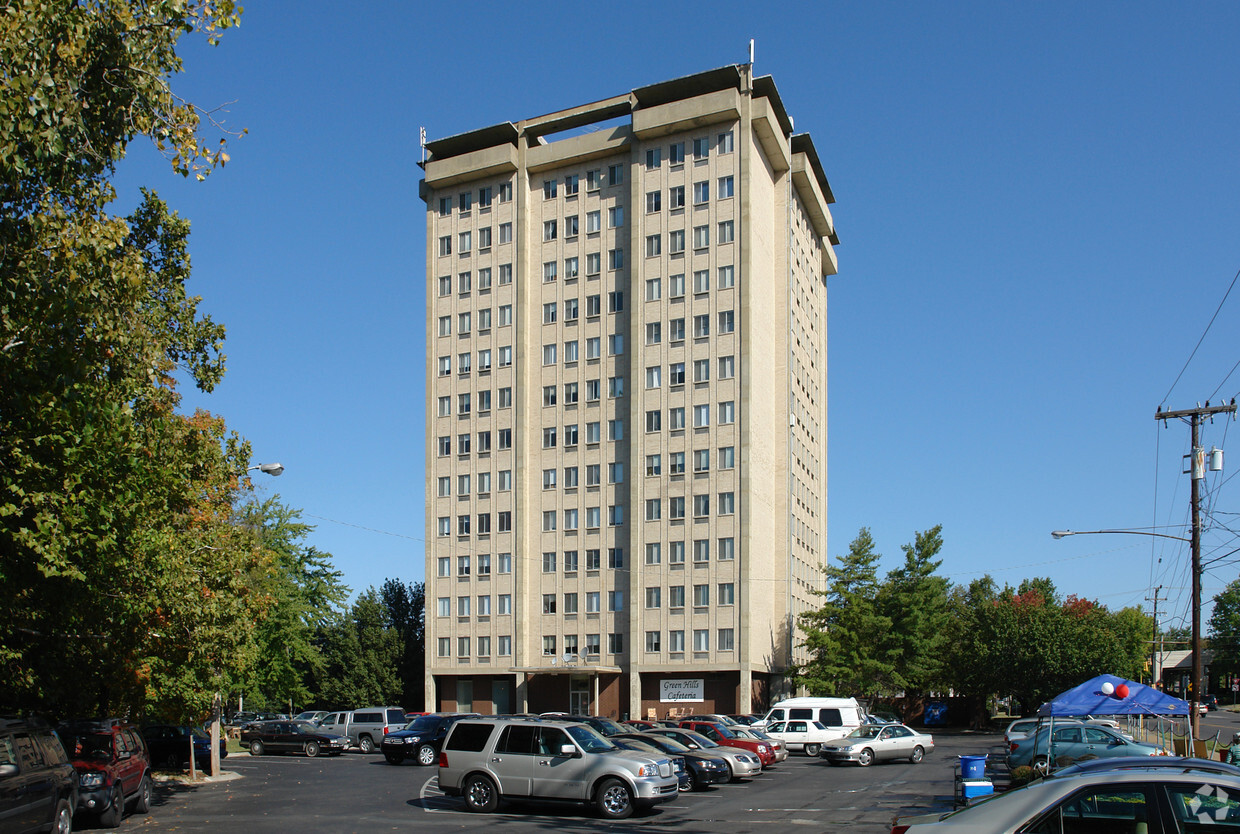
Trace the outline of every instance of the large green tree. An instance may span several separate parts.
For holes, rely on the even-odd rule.
[[[804,686],[814,695],[833,694],[867,696],[877,695],[889,689],[894,679],[893,653],[883,639],[892,626],[891,620],[879,611],[876,600],[878,591],[877,569],[880,558],[868,529],[862,528],[838,563],[826,566],[827,589],[817,594],[825,598],[822,607],[799,615],[798,624],[805,635],[804,644],[811,659],[793,670],[797,684]]]
[[[425,605],[425,583],[405,583],[395,579],[387,579],[378,591],[390,624],[395,630],[400,642],[400,657],[397,674],[401,689],[401,704],[412,710],[421,710],[425,699],[424,675],[425,671],[424,623]]]
[[[1214,597],[1212,610],[1207,629],[1209,644],[1213,654],[1210,670],[1212,675],[1234,675],[1240,672],[1240,579],[1232,581]]]
[[[222,327],[197,312],[198,299],[186,294],[188,224],[150,192],[127,218],[110,214],[112,172],[133,139],[149,136],[180,173],[202,175],[225,160],[222,147],[208,148],[199,139],[199,111],[173,94],[169,78],[181,68],[175,43],[195,29],[210,38],[237,21],[232,0],[129,1],[0,0],[0,464],[0,688],[0,707],[71,713],[135,712],[153,706],[172,712],[200,712],[211,687],[248,656],[245,645],[261,606],[246,582],[264,559],[244,532],[230,522],[249,448],[209,415],[180,416],[173,373],[208,391],[223,375]]]
[[[938,556],[943,546],[941,524],[928,530],[916,533],[914,541],[903,546],[904,564],[889,573],[878,594],[878,610],[892,622],[885,643],[893,665],[892,682],[895,687],[913,692],[923,693],[946,688],[949,678],[945,654],[950,621],[948,597],[949,581],[935,573],[943,562]]]
[[[378,592],[371,588],[359,596],[341,622],[324,630],[324,668],[319,689],[319,701],[336,708],[387,705],[400,705],[397,700],[402,697],[402,684],[396,673],[401,660],[401,643],[399,634],[392,624]]]

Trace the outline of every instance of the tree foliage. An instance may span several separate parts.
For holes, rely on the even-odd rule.
[[[1209,646],[1213,653],[1213,660],[1211,664],[1211,674],[1235,675],[1240,672],[1240,578],[1228,584],[1214,599],[1214,606],[1207,627]]]
[[[198,30],[210,38],[237,21],[231,0],[66,3],[49,0],[0,1],[0,395],[0,593],[7,602],[0,610],[0,707],[58,709],[77,714],[132,712],[151,707],[182,714],[200,711],[214,684],[249,656],[246,646],[263,601],[250,592],[249,579],[263,568],[263,554],[230,519],[250,450],[215,417],[178,415],[173,371],[209,391],[223,374],[222,327],[198,313],[198,299],[186,294],[188,224],[149,191],[128,218],[110,215],[112,169],[135,137],[148,136],[182,174],[203,174],[226,159],[221,148],[208,149],[198,139],[199,112],[173,94],[168,78],[181,68],[174,45],[183,33]]]
[[[342,708],[395,704],[402,695],[403,685],[397,673],[402,651],[400,637],[378,593],[372,587],[358,597],[343,621],[325,631],[324,647],[325,665],[320,682],[319,699],[323,703]]]
[[[949,637],[950,613],[948,599],[949,581],[935,574],[943,561],[936,558],[943,547],[942,528],[940,524],[927,531],[916,533],[914,542],[903,546],[905,563],[889,573],[878,594],[879,608],[892,623],[884,644],[893,664],[892,687],[920,692],[944,689],[951,673],[946,663],[945,650]]]
[[[387,579],[380,588],[379,595],[387,614],[389,623],[397,634],[401,647],[397,675],[402,689],[399,703],[410,709],[421,710],[425,698],[424,679],[425,666],[424,625],[425,603],[425,583],[404,583],[395,579]]]

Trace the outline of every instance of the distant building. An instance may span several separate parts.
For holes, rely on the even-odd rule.
[[[427,206],[426,708],[504,713],[559,710],[621,717],[674,710],[748,712],[782,691],[782,674],[800,652],[795,616],[816,606],[827,537],[827,276],[836,273],[831,189],[809,135],[796,134],[773,81],[740,64],[668,81],[547,115],[428,142],[421,194]]]

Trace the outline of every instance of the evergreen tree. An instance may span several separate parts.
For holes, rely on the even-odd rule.
[[[937,557],[943,545],[940,524],[927,531],[917,533],[913,543],[904,545],[905,564],[890,572],[878,595],[880,612],[892,622],[886,645],[894,666],[891,683],[895,687],[920,693],[946,688],[948,677],[945,654],[950,617],[948,598],[949,584],[946,578],[934,574],[943,562]]]

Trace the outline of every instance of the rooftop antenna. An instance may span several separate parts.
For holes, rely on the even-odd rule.
[[[420,129],[420,143],[422,151],[422,164],[424,165],[426,161],[426,130],[423,125]]]
[[[752,67],[755,61],[755,39],[751,38],[749,41],[749,63]]]

